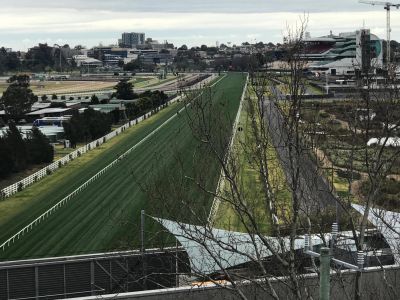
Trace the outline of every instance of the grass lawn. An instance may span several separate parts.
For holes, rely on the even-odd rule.
[[[178,77],[170,75],[168,75],[168,77],[166,79],[160,80],[156,83],[150,84],[145,86],[148,87],[152,87],[156,86],[170,82],[171,82],[178,79]]]
[[[191,176],[203,172],[209,180],[209,184],[215,188],[218,179],[219,171],[216,162],[211,161],[207,170],[203,170],[197,160],[193,159],[194,155],[201,155],[207,161],[206,153],[199,151],[199,145],[187,123],[186,113],[176,114],[183,104],[179,103],[170,106],[153,117],[127,131],[64,167],[59,171],[14,196],[0,203],[0,241],[5,240],[87,180],[101,169],[163,124],[174,115],[173,119],[134,150],[122,161],[90,185],[65,206],[40,224],[0,255],[2,259],[32,258],[118,250],[137,247],[139,242],[140,211],[144,208],[149,215],[184,219],[187,214],[183,207],[179,206],[178,190],[168,190],[173,176],[179,176],[182,167],[185,173]],[[219,115],[236,114],[245,78],[240,74],[230,74],[214,87],[213,100],[217,103],[223,99],[229,99],[228,105]],[[179,196],[189,198],[193,203],[192,208],[200,214],[209,210],[212,200],[208,195],[204,195],[196,187],[185,185]],[[165,193],[168,197],[170,211],[165,215],[161,208],[167,203],[152,197],[143,189],[144,184],[155,184],[159,187],[165,186]],[[160,246],[157,234],[160,230],[160,226],[147,218],[146,225],[147,245],[152,246]],[[181,164],[177,164],[178,153]]]
[[[134,88],[138,89],[139,88],[145,88],[149,87],[156,86],[163,83],[174,79],[175,77],[176,76],[169,75],[167,79],[161,80],[157,77],[153,76],[154,77],[147,77],[137,78],[140,79],[136,81],[134,78],[131,82],[134,84]]]
[[[234,155],[237,159],[239,166],[238,182],[240,182],[241,193],[243,193],[246,203],[252,212],[260,227],[261,231],[266,234],[270,234],[270,228],[271,220],[269,214],[269,206],[265,201],[258,168],[251,156],[255,148],[255,142],[254,137],[251,132],[251,119],[245,99],[240,117],[239,125],[243,130],[236,133],[233,149]],[[275,150],[271,144],[268,148],[269,172],[270,181],[277,200],[278,218],[287,214],[288,209],[287,203],[290,203],[291,195],[286,186],[286,179]],[[221,202],[215,221],[215,226],[222,229],[237,231],[242,232],[247,232],[245,224],[231,203]]]

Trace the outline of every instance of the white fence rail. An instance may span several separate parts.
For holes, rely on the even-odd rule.
[[[241,114],[242,113],[243,105],[246,93],[249,80],[249,75],[247,75],[246,80],[241,98],[240,103],[236,117],[232,128],[232,132],[229,146],[228,151],[226,154],[225,161],[228,161],[231,153],[237,132]],[[218,196],[216,196],[213,201],[210,211],[208,219],[209,224],[212,225],[215,220],[220,204],[220,200]],[[216,193],[218,195],[223,192],[225,180],[225,175],[223,170],[221,167],[221,172],[217,186]]]
[[[58,160],[54,162],[46,167],[27,177],[22,180],[15,183],[5,188],[0,191],[0,200],[9,197],[26,188],[65,165],[87,152],[100,146],[104,143],[118,135],[127,129],[141,122],[151,116],[153,112],[150,112],[138,118],[127,123],[106,135],[80,148]],[[168,103],[173,103],[177,101],[180,97],[177,97],[173,99]],[[167,106],[166,105],[162,105],[155,110],[158,111]]]
[[[104,168],[97,173],[84,183],[49,209],[19,231],[0,245],[0,249],[4,250],[13,243],[18,240],[27,233],[34,227],[58,209],[65,205],[74,197],[85,189],[90,184],[123,159],[135,149],[147,140],[178,115],[174,114],[162,124],[133,146]],[[128,128],[150,117],[154,113],[150,112],[134,120],[129,122],[105,136],[77,150],[63,158],[55,162],[47,167],[25,179],[26,180],[39,173],[43,174],[41,178],[49,174],[48,169],[52,171],[60,167],[59,162],[62,165],[74,159],[83,153],[85,153],[99,146],[108,140],[116,136]],[[178,96],[167,103],[171,104],[178,101],[184,96]],[[191,103],[187,103],[179,112],[182,112]],[[156,112],[168,105],[166,104],[157,108]],[[217,81],[214,85],[223,79],[225,76]],[[37,181],[31,181],[31,184]],[[18,189],[14,193],[18,192]]]
[[[165,125],[171,121],[177,115],[173,115],[160,126],[155,129],[149,134],[144,138],[121,155],[116,159],[109,164],[76,189],[53,206],[19,231],[0,245],[0,249],[4,250],[13,243],[25,234],[29,232],[35,226],[57,210],[68,203],[75,196],[83,191],[86,187],[105,173],[111,168],[118,163],[136,148],[143,143],[152,136],[158,131]],[[108,140],[122,132],[127,128],[142,121],[153,114],[150,112],[139,118],[128,123],[107,135],[105,136]],[[99,139],[79,149],[75,152],[85,149],[86,152],[96,147],[98,141],[100,146],[101,145]],[[173,103],[182,98],[180,96],[171,100],[169,103]],[[164,105],[158,109],[167,106]],[[183,108],[179,111],[181,111],[185,108]]]

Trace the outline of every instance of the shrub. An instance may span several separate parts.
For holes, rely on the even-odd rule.
[[[320,112],[320,117],[323,118],[327,118],[331,115],[329,113],[325,112]]]
[[[53,174],[52,173],[52,170],[49,168],[46,169],[46,174],[49,175]]]
[[[18,185],[17,190],[18,192],[22,191],[24,186],[22,182],[19,182]]]
[[[352,171],[341,170],[337,170],[336,172],[339,177],[347,179],[360,180],[361,178],[361,177],[360,173]]]

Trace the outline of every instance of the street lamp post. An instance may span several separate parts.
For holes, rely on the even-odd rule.
[[[54,44],[54,47],[58,47],[59,51],[59,62],[60,74],[62,71],[62,63],[61,56],[62,52],[61,49],[62,47],[60,45],[56,44]]]

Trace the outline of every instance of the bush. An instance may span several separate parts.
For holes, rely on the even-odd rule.
[[[46,169],[46,174],[49,175],[53,174],[52,173],[52,170],[49,168]]]
[[[341,170],[337,170],[336,172],[339,177],[347,179],[360,180],[361,178],[361,177],[360,173],[352,171]]]
[[[22,182],[19,182],[18,185],[17,190],[18,192],[22,191],[24,186]]]
[[[400,193],[400,183],[395,180],[391,180],[391,179],[389,180],[385,180],[385,181],[382,187],[382,192],[388,194],[395,195]]]
[[[331,115],[329,113],[325,112],[320,112],[320,114],[319,114],[321,118],[327,118]]]
[[[376,204],[382,207],[387,210],[398,210],[400,201],[400,185],[397,181],[390,179],[386,179],[382,184],[376,200]],[[361,189],[364,196],[366,196],[370,191],[371,186],[369,181],[365,181],[362,185]]]

